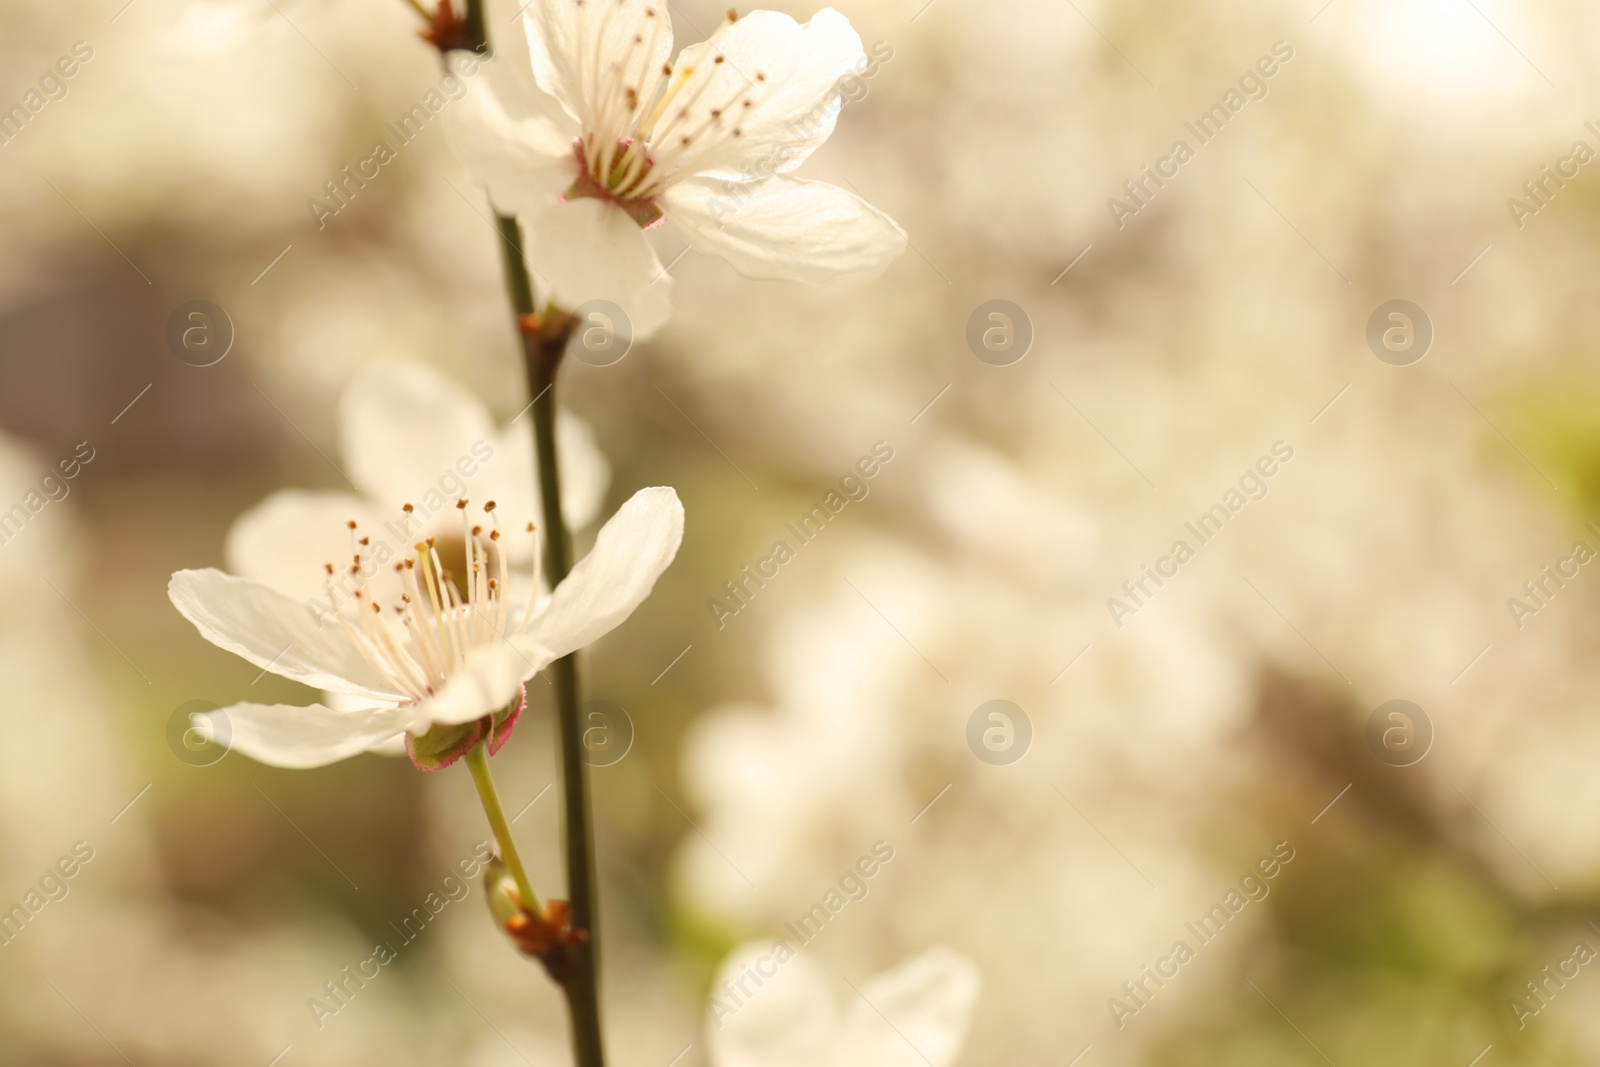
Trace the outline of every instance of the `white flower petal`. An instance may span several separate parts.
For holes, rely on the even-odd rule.
[[[400,732],[385,740],[379,742],[367,749],[370,753],[391,757],[403,757],[408,755],[406,743],[407,739],[406,732]]]
[[[533,72],[540,88],[560,101],[570,115],[593,130],[596,116],[613,104],[608,91],[625,83],[642,92],[646,73],[658,70],[670,57],[673,39],[668,11],[662,0],[539,0],[523,18]]]
[[[317,688],[397,702],[403,698],[382,675],[371,666],[332,618],[322,625],[319,613],[257,581],[234,577],[214,569],[176,571],[169,584],[169,597],[176,608],[212,643],[243,658],[261,668]]]
[[[369,750],[383,749],[404,725],[399,709],[390,705],[340,713],[322,705],[297,706],[242,703],[200,716],[211,720],[211,735],[220,742],[226,739],[227,747],[262,763],[283,768],[302,769],[323,766]]]
[[[670,318],[672,282],[639,226],[620,208],[593,198],[582,198],[563,203],[528,219],[527,248],[529,263],[548,285],[552,299],[568,311],[592,300],[605,300],[620,306],[627,315],[634,339],[643,340],[654,334]]]
[[[483,69],[453,110],[450,125],[452,144],[487,190],[494,206],[503,213],[522,213],[540,210],[561,196],[579,175],[573,144],[580,130],[555,99],[540,90],[516,64],[504,58],[483,60]]]
[[[334,691],[325,690],[321,695],[320,703],[338,713],[365,711],[373,706],[374,702],[372,697],[342,693]]]
[[[526,643],[513,644],[508,641],[478,648],[468,653],[465,664],[454,671],[439,692],[405,709],[413,732],[425,732],[432,724],[456,724],[468,722],[507,708],[517,694],[521,683],[552,662],[555,656]]]
[[[956,1057],[965,1038],[973,1008],[981,986],[981,976],[973,961],[947,948],[935,947],[864,983],[859,996],[848,1010],[840,1067],[947,1067]]]
[[[807,281],[819,284],[836,278],[875,275],[906,250],[905,233],[892,219],[855,195],[830,184],[776,176],[758,183],[737,183],[705,179],[686,181],[670,188],[662,197],[668,215],[696,250],[723,256],[740,272],[751,277]]]
[[[709,1059],[714,1067],[834,1067],[839,1041],[839,1022],[835,999],[824,972],[812,959],[802,953],[778,964],[771,942],[749,942],[731,954],[721,967],[711,990],[711,1022],[707,1034]],[[721,985],[725,981],[734,988],[748,969],[764,981],[749,997],[730,997]],[[744,988],[751,989],[749,978]]]
[[[323,603],[327,600],[325,563],[333,563],[343,577],[353,560],[348,521],[357,521],[365,532],[378,536],[379,518],[366,502],[350,494],[290,489],[275,492],[237,518],[227,534],[225,552],[231,574],[259,581],[296,600]],[[387,602],[393,573],[382,566],[367,569],[371,580]],[[407,544],[392,545],[393,551],[405,553]],[[374,559],[374,553],[364,550],[365,559]]]
[[[700,148],[691,148],[681,159],[690,170],[733,181],[753,181],[794,170],[832,134],[842,105],[839,81],[869,66],[860,38],[844,15],[827,7],[802,26],[786,13],[754,10],[709,41],[682,49],[676,68],[710,71],[711,84],[698,98],[704,109],[722,108],[729,117],[712,127]],[[725,63],[714,64],[714,54],[725,56]],[[693,111],[688,121],[702,122]],[[741,106],[748,97],[751,107]]]
[[[554,659],[592,643],[624,621],[647,596],[659,576],[673,559],[682,540],[684,517],[682,506],[673,488],[657,487],[640,490],[600,529],[594,548],[555,589],[545,610],[530,624],[528,631],[513,640],[533,657],[539,651]]]
[[[485,405],[459,384],[422,365],[387,362],[369,367],[354,378],[341,395],[339,413],[341,448],[347,474],[366,492],[378,508],[398,520],[402,503],[412,502],[420,506],[428,492],[453,507],[457,484],[471,471],[475,471],[494,436],[494,426]]]

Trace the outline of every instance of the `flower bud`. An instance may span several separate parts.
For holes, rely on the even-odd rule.
[[[514,926],[519,926],[526,920],[515,881],[497,854],[487,863],[483,877],[484,894],[491,914],[498,928],[509,934]]]
[[[523,906],[521,894],[503,862],[496,855],[485,867],[483,883],[487,905],[497,926],[523,955],[540,962],[556,983],[563,983],[570,973],[575,947],[587,939],[586,932],[572,930],[570,922],[570,910],[566,901],[549,900],[542,909],[531,909]]]

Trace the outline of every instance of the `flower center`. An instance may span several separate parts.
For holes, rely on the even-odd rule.
[[[733,9],[705,44],[700,59],[676,67],[656,59],[663,34],[668,32],[667,19],[653,5],[644,8],[645,21],[619,56],[608,58],[609,28],[623,4],[607,4],[589,40],[593,49],[584,94],[583,135],[574,145],[581,173],[566,197],[592,197],[616,203],[642,226],[650,226],[662,216],[653,199],[671,184],[704,168],[724,140],[743,136],[740,123],[757,102],[756,97],[770,90],[764,71],[736,71],[716,44],[739,17]]]
[[[643,145],[635,152],[633,139],[618,140],[614,151],[597,153],[591,160],[583,138],[574,142],[574,150],[579,166],[579,177],[565,193],[566,199],[589,197],[613,203],[624,210],[642,228],[649,228],[661,220],[663,212],[649,196],[629,195],[646,184],[653,166],[648,147]]]
[[[348,573],[354,585],[355,612],[342,611],[330,583],[329,598],[332,613],[366,659],[401,692],[417,700],[438,691],[465,663],[468,655],[476,649],[506,640],[509,610],[507,565],[493,500],[480,509],[490,529],[468,517],[469,501],[456,501],[462,516],[461,558],[465,572],[458,576],[445,568],[441,553],[453,547],[432,536],[413,545],[415,554],[392,564],[399,580],[398,602],[383,604],[367,580],[374,572],[362,553],[372,545],[353,519],[347,524],[353,544]],[[534,523],[527,523],[527,534],[534,539],[535,572],[529,601],[517,631],[533,617],[539,591],[537,567],[539,543]],[[324,564],[329,577],[337,573],[333,563]],[[408,516],[414,509],[409,503],[403,507]]]

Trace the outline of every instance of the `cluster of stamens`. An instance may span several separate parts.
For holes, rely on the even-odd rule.
[[[709,90],[719,82],[715,75],[727,58],[715,49],[718,39],[739,17],[733,9],[706,44],[707,58],[696,64],[654,66],[653,59],[662,34],[670,30],[666,16],[654,6],[643,9],[649,29],[634,34],[623,56],[608,60],[603,54],[607,29],[628,0],[602,1],[607,8],[592,39],[594,52],[586,68],[590,83],[580,88],[589,114],[582,115],[584,132],[574,148],[587,179],[573,192],[624,202],[648,201],[678,179],[696,171],[695,163],[719,139],[711,135],[731,126],[731,137],[743,136],[739,123],[755,102],[754,94],[767,77],[759,70],[732,94],[708,99]],[[572,0],[582,8],[587,0]]]
[[[405,639],[385,617],[385,610],[370,585],[363,551],[372,544],[353,519],[347,523],[352,543],[349,573],[356,585],[353,596],[358,606],[352,617],[340,611],[330,582],[328,592],[333,613],[364,657],[402,693],[417,701],[437,691],[465,662],[469,652],[513,636],[531,621],[539,592],[537,527],[528,521],[525,532],[533,539],[534,574],[529,602],[516,632],[506,633],[509,612],[506,556],[499,543],[502,537],[494,500],[483,504],[491,529],[468,518],[469,502],[463,498],[455,503],[461,514],[467,572],[463,592],[440,558],[437,539],[431,536],[413,544],[414,554],[394,563],[393,568],[400,578],[402,591],[389,609],[402,625]],[[324,564],[329,577],[337,573],[333,563]],[[409,520],[415,509],[409,502],[403,508]]]

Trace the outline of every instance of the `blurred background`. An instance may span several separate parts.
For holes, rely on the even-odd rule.
[[[678,309],[668,329],[608,367],[571,361],[562,388],[612,468],[603,516],[643,485],[676,486],[689,515],[683,551],[640,612],[586,655],[588,695],[623,709],[634,735],[625,757],[595,769],[607,1030],[617,1065],[704,1064],[707,992],[717,962],[744,938],[776,936],[881,840],[894,857],[810,947],[839,992],[935,943],[972,956],[986,981],[961,1064],[1581,1064],[1600,1060],[1600,708],[1600,580],[1585,563],[1600,547],[1600,376],[1593,355],[1600,202],[1588,157],[1600,152],[1597,12],[1570,0],[1121,0],[840,0],[878,62],[804,174],[851,187],[904,224],[914,247],[881,278],[818,288],[746,280],[659,230]],[[26,509],[1,546],[0,907],[49,898],[0,952],[0,1059],[9,1064],[561,1064],[569,1058],[559,994],[491,929],[476,884],[320,1028],[309,1007],[489,835],[467,775],[369,755],[313,772],[184,757],[172,731],[192,704],[313,697],[205,643],[166,601],[172,570],[221,565],[232,520],[277,488],[343,489],[336,401],[354,375],[386,360],[426,364],[473,391],[504,424],[527,404],[487,204],[436,122],[321,227],[307,203],[438,82],[438,65],[401,0],[96,0],[55,6],[4,0],[0,108],[24,107],[0,142],[0,508]],[[495,770],[538,887],[561,886],[548,688],[534,681],[531,709]],[[731,618],[710,605],[881,441],[892,454],[867,487]],[[201,299],[224,310],[233,344],[212,366],[168,342],[173,313]],[[703,39],[720,5],[679,0],[670,8],[680,43]],[[1221,903],[1232,918],[1209,942],[1188,926]],[[1186,527],[1221,502],[1229,518],[1203,539]],[[510,33],[516,5],[497,3],[490,34]]]

